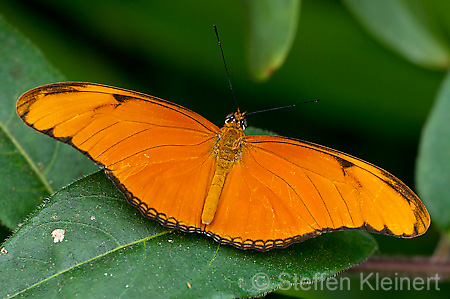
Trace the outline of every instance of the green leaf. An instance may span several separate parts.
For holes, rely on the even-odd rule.
[[[298,283],[307,280],[313,281],[334,275],[364,260],[374,251],[376,244],[372,237],[364,232],[352,231],[329,233],[282,250],[273,250],[265,253],[239,250],[233,247],[220,245],[202,234],[173,232],[144,217],[134,208],[126,203],[122,195],[106,177],[102,171],[74,183],[58,192],[41,206],[15,234],[2,245],[0,257],[0,297],[7,297],[32,295],[42,297],[59,297],[63,298],[77,296],[81,298],[109,297],[180,297],[187,298],[238,297],[259,296],[289,283]],[[64,229],[64,240],[55,242],[52,233],[57,229]]]
[[[245,131],[245,135],[247,136],[256,135],[269,135],[276,136],[277,134],[271,131],[258,128],[249,126]]]
[[[443,229],[449,231],[450,227],[450,116],[450,73],[448,73],[441,86],[435,102],[422,132],[417,163],[416,180],[419,193],[422,199],[429,211],[433,222]]]
[[[19,96],[27,90],[44,84],[63,80],[62,76],[46,62],[42,54],[22,36],[7,24],[0,15],[0,102],[2,106],[0,110],[0,165],[2,170],[0,180],[0,194],[9,194],[0,198],[0,221],[12,230],[42,201],[43,197],[50,195],[53,188],[59,188],[81,175],[85,169],[91,171],[95,169],[90,161],[74,150],[30,129],[23,124],[15,112],[15,104]]]
[[[0,131],[0,167],[2,174],[2,179],[0,182],[0,190],[1,194],[11,196],[1,196],[0,203],[0,218],[4,225],[12,229],[16,227],[23,218],[37,207],[42,202],[43,198],[49,195],[49,191],[44,184],[42,184],[41,178],[38,173],[30,170],[29,163],[22,154],[18,151],[13,139],[3,128]]]
[[[265,81],[283,64],[292,45],[298,24],[298,20],[300,12],[301,0],[260,0],[258,1],[248,0],[243,1],[246,7],[248,18],[249,27],[248,42],[248,58],[251,75],[258,81]]]
[[[428,19],[423,14],[423,7],[418,6],[416,1],[396,0],[344,0],[343,2],[347,7],[361,23],[367,31],[382,43],[413,63],[426,68],[435,69],[445,69],[449,67],[450,59],[447,45],[441,39]]]

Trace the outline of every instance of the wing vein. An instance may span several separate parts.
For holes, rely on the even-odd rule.
[[[328,207],[321,194],[317,187],[312,180],[309,175],[304,172],[305,175],[311,183],[317,192],[326,210],[330,220],[333,226],[334,229],[335,227],[335,225],[332,217],[329,211]]]
[[[258,162],[252,154],[252,156],[253,160],[262,168],[264,169],[285,183],[296,195],[300,200],[305,208],[308,212],[311,217],[317,225],[319,228],[320,226],[319,224],[309,209],[306,205],[301,197],[293,187],[284,179],[280,176],[274,172],[265,167]],[[266,185],[258,178],[253,174],[253,178],[254,177],[264,185],[276,195],[285,206],[283,199],[278,196],[270,187]],[[311,229],[316,230],[318,229],[316,228],[315,228],[304,219],[300,214],[296,213],[299,217],[303,219],[307,225],[311,227]],[[249,173],[251,173],[250,171],[249,171],[248,169]]]
[[[169,148],[170,147],[183,147],[198,146],[204,143],[209,141],[211,139],[208,139],[201,142],[194,144],[169,144],[157,145],[155,146],[142,149],[134,153],[122,158],[118,160],[113,163],[109,164],[109,166],[112,166],[132,157],[136,155],[145,151],[152,150],[157,148],[161,148],[165,147]]]

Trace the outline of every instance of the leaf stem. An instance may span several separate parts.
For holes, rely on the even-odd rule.
[[[377,272],[382,273],[388,276],[392,276],[401,273],[406,276],[416,277],[420,276],[424,277],[433,276],[439,273],[439,277],[443,280],[450,280],[450,259],[442,260],[438,260],[433,257],[414,257],[410,258],[406,257],[387,257],[379,256],[370,258],[364,262],[346,271],[349,273],[364,273]]]
[[[438,244],[433,254],[432,258],[435,262],[446,261],[450,261],[450,238],[449,240],[450,235],[445,235],[447,234],[442,233]]]

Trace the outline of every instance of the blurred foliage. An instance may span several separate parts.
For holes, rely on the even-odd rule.
[[[301,0],[262,0],[258,1],[248,0],[242,0],[246,8],[248,23],[247,51],[248,55],[247,59],[250,73],[256,80],[264,81],[268,79],[284,62],[292,45],[296,30],[298,26],[298,19],[300,12]]]
[[[408,0],[380,0],[376,1],[366,0],[343,0],[343,2],[367,30],[378,40],[389,48],[395,51],[404,58],[422,67],[433,69],[448,69],[450,61],[448,48],[446,42],[443,40],[441,32],[434,30],[436,25],[437,20],[429,18],[424,12],[424,7],[421,2]]]
[[[369,22],[368,18],[378,17],[347,9],[351,1],[345,1],[346,5],[334,0],[303,1],[294,40],[284,63],[264,84],[254,82],[248,68],[249,19],[243,2],[237,1],[129,1],[90,1],[84,0],[63,2],[52,0],[5,1],[0,2],[0,13],[42,50],[47,59],[70,80],[97,82],[145,92],[183,105],[203,115],[218,125],[222,124],[225,114],[235,110],[212,26],[217,24],[238,103],[242,110],[254,111],[320,98],[320,103],[252,115],[248,119],[250,125],[273,131],[278,134],[307,140],[335,148],[371,162],[393,173],[414,189],[414,168],[421,131],[445,75],[446,62],[430,68],[429,51],[418,64],[406,52],[415,46],[413,38],[405,49],[395,46],[396,41],[409,31],[387,26],[378,34],[375,29],[384,22]],[[393,5],[418,28],[424,29],[425,35],[436,42],[431,49],[438,49],[440,57],[448,57],[446,37],[450,36],[450,2],[445,0],[411,1],[395,0]],[[431,254],[439,234],[434,227],[425,236],[412,240],[401,240],[380,237],[380,251],[384,254],[408,250],[409,254]],[[393,31],[393,40],[383,39],[383,30],[386,36]],[[421,42],[420,52],[426,48],[427,42]]]
[[[446,232],[450,232],[450,199],[449,195],[450,185],[450,103],[450,74],[445,79],[439,92],[435,103],[423,131],[418,159],[416,175],[418,189],[428,207],[430,213],[433,217],[434,223]]]
[[[41,52],[26,39],[4,21],[0,14],[0,82],[0,102],[3,108],[0,112],[0,167],[2,171],[0,175],[0,194],[8,194],[0,198],[0,222],[13,231],[23,220],[29,214],[40,204],[45,197],[83,175],[98,168],[82,154],[70,147],[55,142],[49,138],[25,126],[16,113],[15,103],[20,95],[28,90],[46,83],[65,79],[45,59]]]

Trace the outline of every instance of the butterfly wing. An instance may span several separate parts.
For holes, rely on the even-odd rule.
[[[217,240],[239,247],[266,250],[276,247],[285,247],[292,243],[313,237],[323,232],[345,229],[362,229],[394,236],[408,238],[423,234],[431,223],[427,210],[418,198],[405,184],[388,172],[371,164],[346,154],[321,146],[293,139],[271,136],[246,136],[243,145],[242,160],[234,166],[227,177],[214,221],[207,228],[207,232]]]
[[[56,139],[69,144],[81,151],[103,168],[116,185],[126,196],[128,201],[137,207],[146,216],[157,220],[166,226],[177,227],[189,231],[199,230],[204,200],[215,168],[215,161],[211,153],[219,128],[201,116],[181,106],[147,95],[127,90],[89,83],[68,82],[43,86],[30,91],[21,96],[17,104],[17,113],[27,125]]]
[[[145,216],[155,219],[167,226],[180,228],[186,231],[205,231],[219,242],[232,244],[237,247],[264,250],[288,245],[317,235],[323,232],[344,229],[362,229],[407,238],[423,234],[429,226],[430,219],[427,211],[415,194],[399,180],[384,170],[356,158],[322,146],[287,138],[268,136],[248,136],[242,140],[242,154],[227,175],[214,220],[207,227],[200,222],[205,198],[216,167],[214,151],[219,131],[217,127],[196,113],[170,102],[136,92],[94,84],[69,82],[43,86],[25,93],[17,102],[17,112],[26,124],[56,139],[71,145],[84,153],[102,167],[131,204],[135,205]]]

